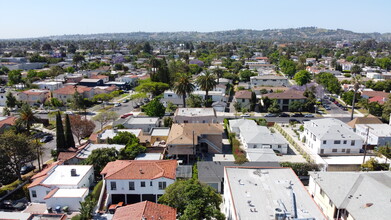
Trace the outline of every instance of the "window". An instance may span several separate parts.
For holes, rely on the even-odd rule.
[[[324,154],[324,149],[321,149],[320,154]]]
[[[255,144],[253,148],[257,148],[257,144],[256,146]]]
[[[135,186],[134,182],[129,182],[129,190],[135,190]]]
[[[172,97],[172,94],[168,94],[168,97]]]
[[[346,153],[350,153],[350,149],[346,149]]]
[[[337,149],[332,149],[333,154],[334,153],[337,152]]]
[[[345,140],[344,139],[343,144],[347,144],[347,141]]]
[[[37,194],[35,190],[32,190],[32,197],[35,198],[37,197]]]
[[[326,144],[328,142],[325,140],[324,139],[323,144]]]
[[[110,182],[111,190],[116,190],[117,186],[116,188],[116,182]]]
[[[278,145],[278,148],[281,148],[281,145]]]
[[[159,182],[159,190],[164,190],[166,187],[166,182]]]
[[[153,186],[153,182],[151,180],[150,182],[150,186]]]
[[[341,149],[341,152],[345,152],[345,149]]]
[[[355,140],[352,140],[351,142],[351,146],[354,146],[355,144]]]
[[[245,102],[245,99],[242,99],[242,102]]]
[[[342,142],[340,140],[336,140],[335,139],[334,144],[340,144]]]
[[[320,190],[320,194],[323,198],[325,194],[323,190],[321,188]]]
[[[329,199],[329,204],[332,208],[333,204],[332,201]]]
[[[143,180],[141,183],[141,187],[145,187],[145,182]]]

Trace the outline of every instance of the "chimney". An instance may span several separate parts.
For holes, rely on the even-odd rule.
[[[78,176],[76,172],[76,169],[71,169],[71,175],[72,177],[77,176]]]

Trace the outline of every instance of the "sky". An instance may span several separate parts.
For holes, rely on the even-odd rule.
[[[35,37],[70,34],[117,33],[145,31],[150,32],[192,31],[206,32],[239,29],[251,29],[256,30],[303,27],[313,26],[322,28],[335,29],[339,28],[359,32],[374,32],[387,33],[391,32],[391,0],[329,0],[325,1],[313,0],[202,0],[193,1],[175,0],[91,0],[0,0],[0,39]]]

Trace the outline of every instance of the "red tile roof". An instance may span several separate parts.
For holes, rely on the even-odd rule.
[[[113,216],[112,220],[140,220],[144,219],[175,220],[176,218],[176,209],[165,205],[159,204],[154,203],[149,201],[145,201],[118,208]]]
[[[60,160],[49,165],[44,169],[40,172],[36,174],[31,178],[32,182],[28,187],[29,188],[31,188],[35,186],[39,185],[46,186],[42,184],[41,184],[46,178],[48,173],[55,167],[58,165],[60,165],[62,163]]]
[[[235,98],[244,99],[251,99],[252,92],[247,90],[239,90],[241,91],[237,91],[235,94]]]
[[[91,76],[90,79],[104,79],[109,78],[109,76],[103,75],[93,75],[95,76]]]
[[[27,95],[39,95],[49,93],[49,90],[43,90],[31,89],[29,90],[28,90],[21,92]]]
[[[387,98],[379,96],[375,96],[371,98],[370,97],[368,101],[370,102],[368,103],[377,102],[380,104],[385,104],[383,103],[387,100],[385,99]]]
[[[139,160],[118,160],[113,162],[109,162],[102,171],[101,174],[105,175],[105,179],[155,179],[163,177],[175,180],[176,176],[177,160],[160,160],[156,161],[152,160],[147,160],[143,161]]]
[[[16,120],[17,120],[17,117],[12,116],[10,117],[9,117],[5,119],[0,121],[0,128],[4,126],[5,125],[14,125]]]
[[[60,188],[56,188],[52,190],[44,197],[45,200],[51,198],[59,189]]]
[[[76,156],[77,152],[60,152],[57,158],[58,161],[64,161],[64,162],[73,158]]]
[[[381,97],[387,98],[390,94],[391,93],[387,93],[382,91],[363,91],[361,94],[361,96],[367,96],[371,98],[372,97],[378,96]]]
[[[73,85],[69,85],[64,87],[53,91],[54,94],[73,95],[75,91],[75,87]],[[77,86],[77,91],[82,94],[83,93],[89,91],[93,90],[92,89],[91,87],[81,86]]]

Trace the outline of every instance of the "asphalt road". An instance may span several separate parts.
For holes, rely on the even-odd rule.
[[[259,119],[257,118],[262,118],[266,119],[268,122],[285,123],[289,123],[289,119],[296,119],[300,121],[301,121],[304,119],[310,119],[308,120],[317,119],[322,119],[322,117],[311,118],[299,117],[260,117],[255,116],[247,118],[254,118]],[[346,123],[350,121],[350,118],[348,114],[346,117],[335,117],[335,119],[338,119]],[[236,117],[219,117],[217,118],[218,122],[223,122],[224,118],[236,119],[234,118]],[[242,117],[238,116],[236,118],[238,119]]]

